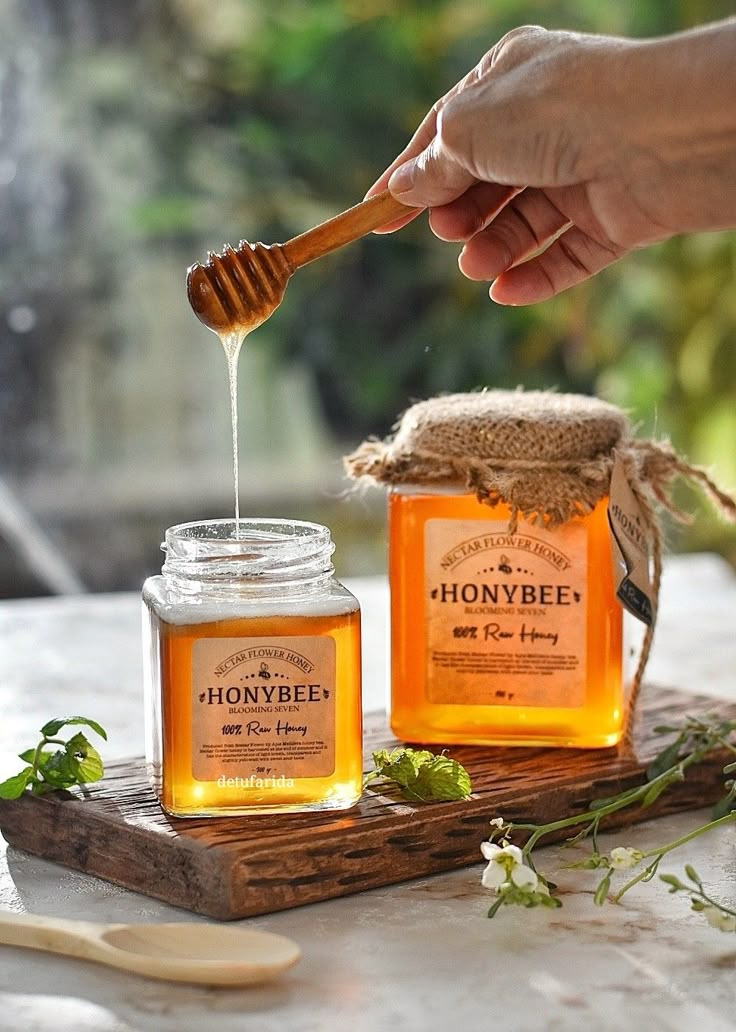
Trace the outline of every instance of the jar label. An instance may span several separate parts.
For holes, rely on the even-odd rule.
[[[505,521],[429,519],[425,525],[425,593],[427,640],[427,695],[430,702],[444,704],[557,707],[580,707],[585,701],[587,620],[586,591],[587,565],[587,531],[580,523],[570,522],[552,531],[526,525],[511,535]]]
[[[255,638],[200,638],[192,646],[192,773],[195,780],[221,783],[222,787],[281,788],[290,779],[330,776],[335,770],[335,642],[329,635]]]
[[[616,455],[612,472],[607,515],[611,533],[611,544],[616,594],[623,606],[634,616],[648,626],[652,625],[654,617],[654,593],[649,572],[649,540],[651,533],[644,518],[641,507],[627,479],[625,468],[619,455]]]

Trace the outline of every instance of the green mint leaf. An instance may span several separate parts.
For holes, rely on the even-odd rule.
[[[35,780],[31,780],[29,783],[32,794],[37,796],[47,794],[47,793],[55,790],[57,786],[43,781]],[[65,788],[68,786],[64,785],[57,787],[61,788]]]
[[[39,773],[42,779],[57,789],[65,789],[77,784],[98,780],[102,775],[102,764],[98,753],[90,744],[83,733],[79,732],[66,742],[63,749],[47,754],[43,762],[39,764]]]
[[[60,741],[55,737],[64,726],[80,726],[90,729],[106,740],[108,736],[100,724],[91,718],[74,716],[65,718],[55,718],[47,722],[41,730],[42,738],[36,747],[27,749],[19,754],[19,758],[29,765],[0,785],[0,798],[18,798],[27,789],[37,796],[53,790],[66,789],[98,780],[105,774],[101,757],[82,731],[77,731],[67,742]],[[58,741],[61,747],[55,750],[44,748],[51,740]]]
[[[46,723],[40,730],[42,735],[46,737],[50,737],[54,736],[59,732],[66,722],[63,718],[56,718]]]
[[[65,718],[55,718],[45,724],[41,729],[41,734],[47,737],[55,737],[61,729],[68,725],[83,725],[89,727],[105,740],[107,740],[107,734],[103,727],[97,722],[89,718],[78,716],[73,716]]]
[[[74,776],[76,769],[77,761],[74,752],[69,752],[65,747],[52,752],[48,753],[42,764],[39,764],[39,769],[43,774],[52,773],[62,774],[66,776]]]
[[[405,788],[415,781],[417,776],[417,766],[411,755],[407,751],[403,751],[401,755],[393,759],[382,768],[380,776],[393,781],[398,785]]]
[[[32,774],[32,767],[28,766],[17,774],[0,783],[0,799],[17,799],[23,794],[28,784]]]
[[[434,757],[432,753],[422,750],[414,750],[410,748],[398,748],[391,751],[385,750],[380,750],[373,753],[373,759],[376,766],[375,775],[391,780],[404,787],[416,777],[417,771],[423,762]]]
[[[376,769],[367,775],[365,780],[380,777],[397,785],[405,798],[421,802],[467,799],[471,791],[471,780],[465,768],[456,761],[444,755],[437,755],[427,750],[416,750],[410,747],[391,750],[378,750],[372,754]]]
[[[415,775],[422,765],[434,759],[434,754],[427,750],[416,750],[410,747],[400,747],[391,751],[385,750],[380,750],[373,753],[373,758],[377,774],[405,785]]]
[[[43,750],[39,752],[37,757],[36,748],[31,748],[18,755],[24,762],[32,764],[36,763],[37,768],[42,768],[48,761],[53,754],[52,750]]]
[[[78,774],[78,780],[82,783],[89,783],[98,781],[104,776],[104,767],[103,762],[98,752],[90,744],[86,755],[83,759],[79,761]]]
[[[437,755],[428,750],[417,750],[409,748],[405,748],[402,752],[409,758],[417,772],[425,765],[435,760]]]
[[[84,758],[89,748],[91,748],[89,741],[82,731],[75,733],[65,744],[64,750],[68,756],[80,758]]]
[[[373,751],[372,756],[373,762],[377,772],[378,771],[385,766],[390,763],[390,752],[385,749]]]
[[[471,791],[471,781],[466,769],[456,761],[446,756],[436,756],[421,765],[417,771],[415,781],[406,787],[416,796],[424,801],[446,801],[468,799]]]
[[[60,789],[65,789],[77,783],[77,762],[73,757],[69,757],[64,750],[59,750],[51,755],[43,767],[39,767],[39,774],[42,781],[53,788]]]

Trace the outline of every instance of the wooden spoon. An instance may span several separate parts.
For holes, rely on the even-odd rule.
[[[388,191],[384,191],[283,244],[251,244],[242,240],[237,249],[227,246],[220,255],[210,252],[206,264],[196,263],[189,268],[187,278],[188,299],[197,317],[209,328],[221,335],[238,332],[247,333],[266,320],[281,302],[288,280],[296,269],[406,214],[410,209],[396,200]]]
[[[296,943],[280,935],[253,929],[203,923],[103,924],[38,916],[0,913],[0,943],[74,956],[153,978],[179,982],[228,986],[258,984],[272,979],[300,960],[300,950]]]

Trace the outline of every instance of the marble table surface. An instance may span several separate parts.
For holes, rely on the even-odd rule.
[[[562,887],[562,910],[503,910],[493,922],[485,919],[489,896],[479,883],[482,865],[450,873],[243,922],[289,935],[303,947],[302,963],[268,988],[233,990],[171,986],[74,960],[0,946],[0,1031],[73,1030],[77,1032],[186,1032],[206,1026],[229,1030],[345,1032],[460,1030],[625,1030],[719,1032],[736,1028],[736,935],[719,933],[690,911],[686,898],[669,895],[661,883],[635,888],[620,906],[593,907],[590,874],[558,870],[569,856],[552,846],[541,857],[541,865]],[[123,594],[2,602],[0,610],[0,779],[13,771],[16,745],[30,743],[37,727],[51,715],[79,712],[100,718],[111,734],[104,754],[110,759],[142,751],[142,726],[138,599]],[[648,680],[736,700],[736,578],[723,560],[703,555],[670,559],[666,567],[659,627]],[[182,911],[5,847],[0,845],[0,906],[6,910],[110,921],[200,920]],[[364,604],[366,710],[376,710],[385,704],[387,596],[385,582],[378,578],[348,582]],[[688,844],[666,869],[678,872],[691,861],[719,899],[736,900],[736,836],[730,828]],[[621,843],[642,848],[674,839],[707,817],[705,812],[664,818],[601,839],[602,849]]]

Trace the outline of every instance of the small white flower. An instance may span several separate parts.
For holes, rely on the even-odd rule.
[[[500,817],[490,820],[490,825],[495,828],[501,830],[504,826],[504,819]]]
[[[736,916],[724,913],[716,907],[710,905],[705,907],[702,912],[710,925],[724,932],[732,932],[736,931]]]
[[[500,851],[501,847],[497,844],[486,841],[481,841],[480,850],[483,857],[488,860],[492,859]]]
[[[482,885],[498,892],[511,883],[517,887],[533,891],[537,888],[538,880],[536,873],[529,867],[523,863],[523,853],[517,846],[509,845],[502,847],[494,843],[484,842],[481,845],[481,852],[484,858],[489,862],[482,875]]]
[[[517,887],[535,891],[538,887],[538,878],[535,872],[531,868],[521,863],[513,868],[511,874],[511,880]]]
[[[502,866],[491,861],[482,873],[481,882],[484,887],[498,891],[506,881],[506,873]]]
[[[610,867],[614,869],[629,869],[637,866],[644,856],[640,851],[630,847],[615,847],[611,850],[610,857]]]
[[[509,844],[502,846],[495,843],[485,841],[481,843],[481,852],[484,858],[490,861],[501,863],[510,860],[511,862],[510,866],[523,863],[523,855],[521,849],[514,845]]]

